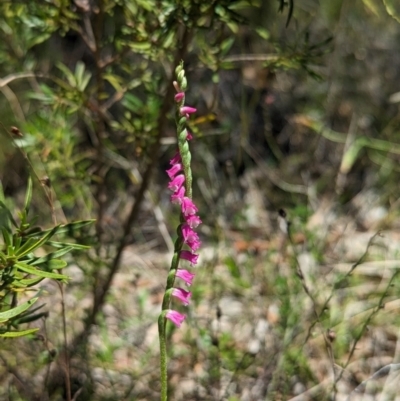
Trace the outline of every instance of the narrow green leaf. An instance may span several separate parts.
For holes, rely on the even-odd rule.
[[[400,22],[400,5],[398,1],[399,0],[383,0],[384,5],[388,14],[392,17],[398,22]]]
[[[14,280],[12,283],[12,287],[15,288],[23,288],[23,289],[31,287],[37,284],[43,280],[45,278],[41,277],[34,277],[36,278],[28,279],[22,279]]]
[[[39,265],[45,263],[47,263],[52,260],[59,258],[72,250],[73,248],[72,246],[68,246],[64,248],[54,252],[48,254],[42,257],[36,259],[31,262],[30,265],[35,266],[35,265]]]
[[[151,48],[151,43],[145,41],[143,42],[129,43],[129,46],[132,50],[140,52],[144,52],[150,50]]]
[[[22,279],[18,280],[18,283],[22,285],[21,286],[26,288],[27,287],[31,287],[37,284],[43,280],[45,278],[43,277],[37,277],[39,278],[26,279]],[[15,281],[11,284],[15,285],[16,282]]]
[[[47,304],[41,304],[41,305],[34,307],[31,308],[24,312],[19,315],[18,319],[23,318],[21,317],[29,316],[41,309]]]
[[[88,72],[86,72],[83,77],[81,82],[80,82],[78,90],[79,89],[82,93],[85,90],[92,76],[92,74]]]
[[[122,82],[121,78],[113,74],[104,74],[103,77],[106,80],[111,84],[116,91],[121,92],[123,88],[122,87]]]
[[[347,174],[351,169],[356,161],[358,156],[360,152],[363,147],[361,143],[359,143],[361,142],[356,140],[353,144],[351,144],[343,156],[340,168],[340,172],[344,174]]]
[[[47,271],[52,270],[56,270],[65,268],[67,266],[67,262],[63,260],[59,259],[51,259],[46,261],[45,261],[40,264],[41,268],[42,269]]]
[[[41,33],[33,38],[29,41],[28,46],[30,48],[43,42],[47,40],[51,35],[51,33]]]
[[[12,323],[14,327],[18,328],[18,325],[25,323],[27,323],[40,319],[41,317],[45,317],[48,316],[48,311],[36,313],[46,305],[42,304],[37,307],[31,308],[24,312],[20,314],[17,318],[18,319],[13,319]]]
[[[47,245],[51,246],[55,248],[62,248],[66,246],[70,246],[72,250],[84,250],[89,249],[92,247],[85,245],[77,244],[60,242],[54,241],[49,241],[48,240]]]
[[[11,230],[11,227],[9,223],[10,222],[15,226],[13,227],[18,227],[18,226],[11,213],[7,207],[4,202],[0,201],[0,224],[3,226],[9,227]]]
[[[19,249],[21,245],[22,239],[21,237],[17,235],[13,235],[13,237],[12,237],[14,240],[14,245],[15,249]]]
[[[270,32],[266,29],[262,27],[257,27],[255,30],[260,37],[266,40],[270,38]]]
[[[24,207],[24,208],[26,215],[28,215],[32,197],[32,179],[29,175],[28,182],[25,198]]]
[[[235,37],[229,37],[222,42],[220,46],[221,50],[221,56],[226,56],[229,51],[232,47],[235,41]]]
[[[365,7],[377,17],[380,18],[381,16],[381,12],[379,7],[374,0],[363,0]]]
[[[42,318],[43,317],[48,317],[48,312],[42,312],[37,314],[33,314],[20,318],[19,317],[15,323],[17,325],[18,325],[35,321]]]
[[[294,0],[289,0],[289,10],[287,19],[286,23],[286,27],[288,27],[289,24],[292,17],[293,12],[294,8]]]
[[[78,61],[76,64],[75,71],[75,80],[77,84],[77,87],[80,87],[79,86],[82,82],[85,71],[85,65],[82,61]]]
[[[227,21],[226,24],[231,31],[235,34],[237,34],[237,33],[239,29],[239,27],[237,23],[233,21]]]
[[[62,225],[57,226],[51,229],[45,230],[26,235],[26,237],[37,237],[41,235],[43,235],[50,232],[53,232],[52,236],[53,235],[67,232],[67,233],[71,234],[76,231],[87,225],[91,224],[97,220],[94,219],[89,219],[91,220],[86,220],[78,221]]]
[[[16,316],[17,316],[26,310],[38,300],[38,297],[35,297],[22,304],[17,306],[17,307],[11,309],[3,312],[0,312],[0,322],[4,322]]]
[[[153,11],[153,4],[147,0],[136,0],[136,3],[141,7],[148,11]]]
[[[248,8],[252,5],[250,1],[238,1],[228,6],[229,9],[237,11],[242,10]]]
[[[124,97],[122,101],[123,106],[125,107],[129,110],[135,113],[139,111],[143,106],[143,101],[136,96],[130,93],[125,93]]]
[[[40,234],[42,231],[41,227],[37,226],[34,226],[23,232],[23,237],[27,237],[29,235]]]
[[[170,30],[167,34],[163,36],[163,43],[162,45],[164,49],[170,49],[173,44],[176,40],[176,34],[174,30]]]
[[[13,338],[27,335],[38,331],[40,329],[36,328],[33,328],[35,329],[30,329],[22,331],[15,331],[3,333],[0,333],[0,337],[2,337]]]
[[[39,240],[31,238],[30,238],[18,249],[17,250],[18,256],[21,252],[21,257],[23,252],[24,253],[26,249],[29,249],[36,244]]]
[[[61,274],[43,271],[35,268],[27,264],[20,262],[19,262],[14,265],[18,268],[18,269],[30,274],[35,275],[39,277],[55,279],[62,280],[66,280],[69,278],[66,276]]]
[[[61,226],[57,226],[52,228],[52,229],[48,231],[46,229],[46,234],[42,237],[39,239],[29,238],[24,245],[23,245],[18,249],[16,253],[16,257],[20,258],[32,252],[36,249],[43,245],[43,244],[57,232],[57,229]]]
[[[4,242],[7,247],[12,246],[13,246],[13,240],[12,236],[6,227],[2,227],[2,231]]]
[[[15,255],[15,250],[13,246],[12,245],[8,245],[10,246],[7,246],[7,256],[10,257],[14,257]]]
[[[15,291],[18,288],[26,288],[26,285],[24,285],[19,281],[21,280],[16,280],[12,282],[12,287]]]
[[[76,79],[74,75],[68,68],[68,67],[63,64],[59,62],[60,63],[56,63],[57,68],[61,71],[63,72],[69,83],[71,87],[76,87]]]

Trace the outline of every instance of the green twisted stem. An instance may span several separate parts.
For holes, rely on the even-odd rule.
[[[161,401],[167,401],[168,397],[167,353],[166,332],[166,314],[168,309],[170,309],[171,297],[171,290],[174,286],[176,275],[178,269],[180,252],[182,249],[183,241],[180,223],[177,230],[178,237],[175,242],[174,247],[174,254],[171,263],[162,304],[162,311],[159,317],[158,324],[160,348],[161,394]],[[191,155],[187,138],[188,133],[186,127],[186,117],[180,115],[180,110],[183,106],[186,98],[183,96],[182,100],[177,103],[176,118],[178,146],[181,157],[185,179],[185,196],[192,198],[192,184]],[[184,92],[187,87],[187,81],[185,76],[185,72],[183,68],[183,61],[176,69],[177,80],[180,90]],[[181,213],[181,224],[185,219]]]

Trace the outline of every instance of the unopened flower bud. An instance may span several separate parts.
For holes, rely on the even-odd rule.
[[[185,95],[184,92],[178,92],[175,96],[174,98],[175,102],[179,103],[180,102],[181,102]]]
[[[181,82],[182,80],[185,76],[185,72],[186,71],[182,70],[178,73],[178,76],[177,74],[178,82]]]
[[[186,77],[183,77],[181,81],[180,82],[180,86],[182,90],[182,91],[186,91],[187,87],[187,81]]]
[[[179,74],[183,69],[182,63],[178,65],[175,70],[176,75],[180,75]]]
[[[185,116],[188,117],[188,115],[195,113],[197,110],[198,109],[188,106],[184,106],[180,108],[180,114]]]
[[[173,85],[176,91],[177,92],[181,92],[180,86],[179,85],[177,81],[173,81]]]

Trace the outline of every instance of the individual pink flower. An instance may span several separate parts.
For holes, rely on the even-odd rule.
[[[174,165],[181,162],[181,156],[179,152],[177,152],[174,157],[170,160],[170,165]]]
[[[195,252],[199,249],[201,245],[201,242],[198,238],[197,240],[190,240],[185,243],[190,247],[190,249],[194,252]]]
[[[186,221],[188,225],[192,228],[195,228],[202,223],[201,219],[196,215],[190,215],[186,217]]]
[[[178,269],[175,276],[181,279],[185,282],[187,286],[191,286],[195,274],[188,271],[189,270],[182,269]]]
[[[171,180],[181,171],[183,167],[181,163],[175,163],[170,169],[166,170],[166,172]]]
[[[192,139],[193,139],[193,135],[188,131],[187,130],[187,135],[186,140],[188,141]]]
[[[171,196],[171,202],[175,204],[182,204],[183,199],[185,194],[185,188],[183,185],[172,195]]]
[[[182,203],[182,212],[184,215],[185,216],[193,215],[197,213],[198,209],[191,199],[187,197],[184,197]]]
[[[192,250],[192,251],[196,251],[200,247],[201,243],[199,239],[198,234],[187,224],[183,224],[182,227],[182,234],[184,241],[184,243],[188,245]]]
[[[196,113],[197,109],[189,106],[184,106],[180,108],[180,114],[187,117],[188,118],[190,114]]]
[[[173,296],[180,300],[183,304],[187,306],[188,305],[192,294],[190,292],[180,288],[173,288],[172,291],[172,296]]]
[[[184,92],[179,92],[175,95],[174,100],[175,98],[175,102],[179,103],[183,99],[185,95]]]
[[[173,323],[179,328],[184,320],[185,320],[186,316],[176,311],[172,310],[168,310],[165,316],[168,319]]]
[[[179,190],[182,186],[185,181],[185,177],[183,174],[179,174],[169,182],[168,186],[168,190],[169,189],[175,192]]]
[[[199,255],[198,255],[186,250],[182,250],[180,253],[180,258],[188,261],[193,265],[197,264]]]
[[[182,227],[182,235],[184,239],[185,243],[187,241],[191,241],[198,240],[198,236],[196,232],[187,224],[183,224]]]

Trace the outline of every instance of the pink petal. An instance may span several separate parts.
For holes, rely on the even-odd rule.
[[[178,327],[178,328],[181,327],[182,322],[185,320],[186,316],[176,311],[172,310],[168,310],[165,316],[168,319]]]
[[[188,305],[192,294],[190,292],[180,288],[173,288],[172,292],[172,296],[173,296],[180,300],[183,304],[187,306]]]
[[[199,226],[202,222],[200,218],[196,215],[190,215],[186,217],[186,221],[188,225],[192,228],[195,228]]]
[[[166,170],[166,172],[171,180],[177,175],[177,173],[181,171],[183,167],[180,163],[176,163],[168,170]]]
[[[183,198],[182,207],[182,213],[186,216],[193,215],[197,213],[198,209],[190,198],[186,197]]]
[[[181,206],[185,193],[185,188],[186,187],[182,186],[172,195],[171,196],[171,202],[175,204],[180,204]]]
[[[194,252],[200,248],[201,244],[197,233],[187,224],[183,224],[182,227],[182,234],[185,245],[186,244],[190,247],[193,252],[194,250]]]
[[[170,160],[170,165],[174,165],[181,162],[181,156],[179,152],[177,152],[174,157]]]
[[[182,269],[178,269],[175,276],[181,279],[187,283],[185,284],[189,286],[191,285],[194,278],[195,274],[188,271],[189,270]]]
[[[190,247],[193,252],[196,252],[201,246],[201,242],[198,238],[197,240],[190,240],[185,243]]]
[[[170,181],[167,188],[175,192],[179,190],[185,181],[185,176],[182,174],[178,174],[174,179]]]
[[[187,224],[183,224],[182,227],[182,235],[185,242],[188,241],[198,240],[198,236],[196,232]]]
[[[193,265],[197,264],[199,255],[198,255],[186,250],[184,250],[180,252],[180,258],[188,261]]]

